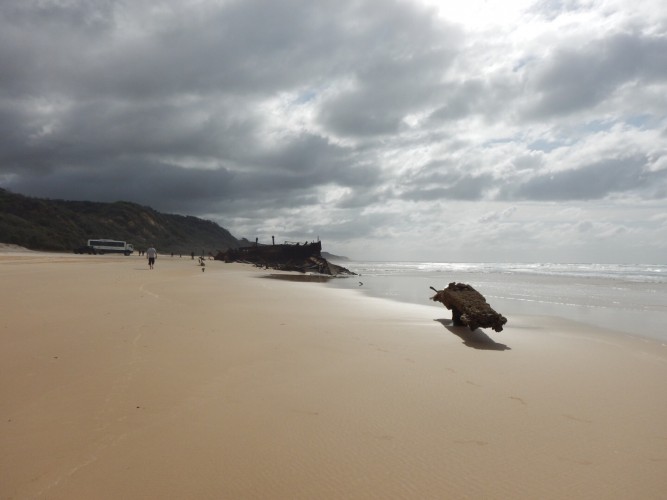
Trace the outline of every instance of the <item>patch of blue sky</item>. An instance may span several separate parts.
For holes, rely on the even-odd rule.
[[[655,117],[649,114],[639,114],[637,115],[623,116],[613,120],[594,120],[581,125],[578,131],[582,133],[590,133],[607,132],[620,123],[636,128],[642,128],[654,126]]]
[[[562,146],[566,145],[566,143],[562,141],[541,139],[539,139],[527,145],[528,148],[532,151],[540,151],[546,153],[548,153]]]
[[[304,91],[299,93],[298,93],[294,100],[291,102],[295,105],[301,105],[306,104],[313,100],[317,97],[318,93],[315,89],[308,89]]]
[[[516,73],[517,72],[521,70],[538,60],[538,58],[534,56],[528,56],[517,60],[512,67],[512,71]]]
[[[616,121],[606,120],[595,120],[582,124],[579,128],[581,132],[588,133],[595,133],[608,131],[615,125]]]
[[[486,141],[484,141],[481,145],[482,148],[491,148],[497,145],[501,145],[506,144],[517,142],[519,140],[515,137],[508,137],[506,138],[498,138]]]
[[[643,114],[626,117],[624,120],[624,122],[629,125],[636,128],[642,128],[651,127],[655,125],[655,117],[649,114]]]

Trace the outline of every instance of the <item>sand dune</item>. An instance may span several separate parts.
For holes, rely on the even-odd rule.
[[[471,334],[450,324],[448,311],[375,299],[320,284],[263,279],[263,272],[243,265],[208,262],[205,273],[188,258],[160,256],[153,272],[140,257],[5,253],[0,256],[0,345],[0,498],[98,499],[181,498],[335,499],[348,498],[663,498],[667,489],[667,347],[659,343],[586,328],[574,322],[540,317],[511,317],[505,331]]]
[[[32,253],[32,251],[27,249],[27,248],[19,246],[14,244],[0,243],[0,253],[4,254],[6,253],[23,252]]]

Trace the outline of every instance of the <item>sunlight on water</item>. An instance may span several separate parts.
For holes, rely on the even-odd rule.
[[[440,304],[429,300],[433,294],[429,287],[440,289],[455,281],[469,283],[482,293],[496,310],[507,316],[512,314],[557,316],[623,332],[667,340],[667,265],[563,264],[447,263],[425,262],[346,262],[345,266],[361,276],[332,281],[332,286],[360,289],[373,296],[443,308]]]

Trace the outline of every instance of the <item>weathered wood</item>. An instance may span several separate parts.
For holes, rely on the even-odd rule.
[[[452,317],[454,325],[461,326],[462,325],[467,326],[472,330],[479,328],[491,328],[495,331],[499,332],[503,330],[503,326],[507,322],[506,318],[491,308],[482,294],[475,290],[471,285],[460,283],[450,283],[447,288],[440,290],[430,287],[436,294],[430,300],[441,302],[447,309],[452,311]]]

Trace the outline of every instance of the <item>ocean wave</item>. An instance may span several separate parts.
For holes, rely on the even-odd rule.
[[[349,263],[349,267],[358,273],[377,276],[418,275],[426,273],[475,274],[506,274],[556,276],[584,278],[592,278],[642,283],[667,283],[667,265],[645,264],[610,264],[588,263],[569,264],[555,263],[454,263],[432,262],[386,262],[361,261]]]

